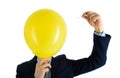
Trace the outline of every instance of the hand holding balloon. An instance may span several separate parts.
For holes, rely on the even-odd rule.
[[[49,63],[50,59],[41,59],[36,65],[34,77],[37,78],[44,78],[45,73],[49,71],[49,68],[51,68],[51,65]]]

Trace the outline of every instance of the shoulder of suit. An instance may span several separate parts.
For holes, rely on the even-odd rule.
[[[22,63],[17,66],[19,68],[25,68],[37,62],[37,57],[35,55],[31,60],[27,61],[26,61]]]
[[[60,54],[62,55],[59,55],[53,58],[58,59],[66,59],[66,55],[64,54]]]
[[[29,63],[28,61],[22,63],[18,65],[17,64],[17,69],[23,69],[27,67]]]
[[[55,57],[54,56],[52,60],[54,60],[54,62],[66,62],[67,58],[66,59],[66,55],[62,54],[63,55],[59,55]]]

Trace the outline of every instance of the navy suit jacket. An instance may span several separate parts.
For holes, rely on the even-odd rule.
[[[93,49],[91,55],[87,58],[77,59],[79,60],[73,60],[67,59],[65,55],[60,55],[54,58],[52,58],[52,59],[51,66],[52,64],[51,73],[51,78],[72,78],[78,75],[94,70],[102,66],[106,63],[106,54],[109,42],[111,37],[109,37],[111,36],[106,34],[106,37],[104,37],[98,36],[94,34],[94,40],[93,38],[94,44]],[[16,78],[34,78],[35,67],[37,62],[37,57],[35,56],[32,60],[25,62],[17,66],[17,71]]]

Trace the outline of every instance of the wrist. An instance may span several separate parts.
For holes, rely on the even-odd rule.
[[[98,33],[102,33],[103,32],[103,28],[102,27],[100,28],[95,28],[95,32]]]
[[[93,27],[95,28],[95,32],[100,33],[104,31],[104,29],[102,23],[99,24]]]

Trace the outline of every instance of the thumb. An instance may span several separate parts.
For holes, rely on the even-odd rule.
[[[87,21],[89,22],[89,18],[87,17],[88,16],[83,14],[82,17],[83,18]]]

